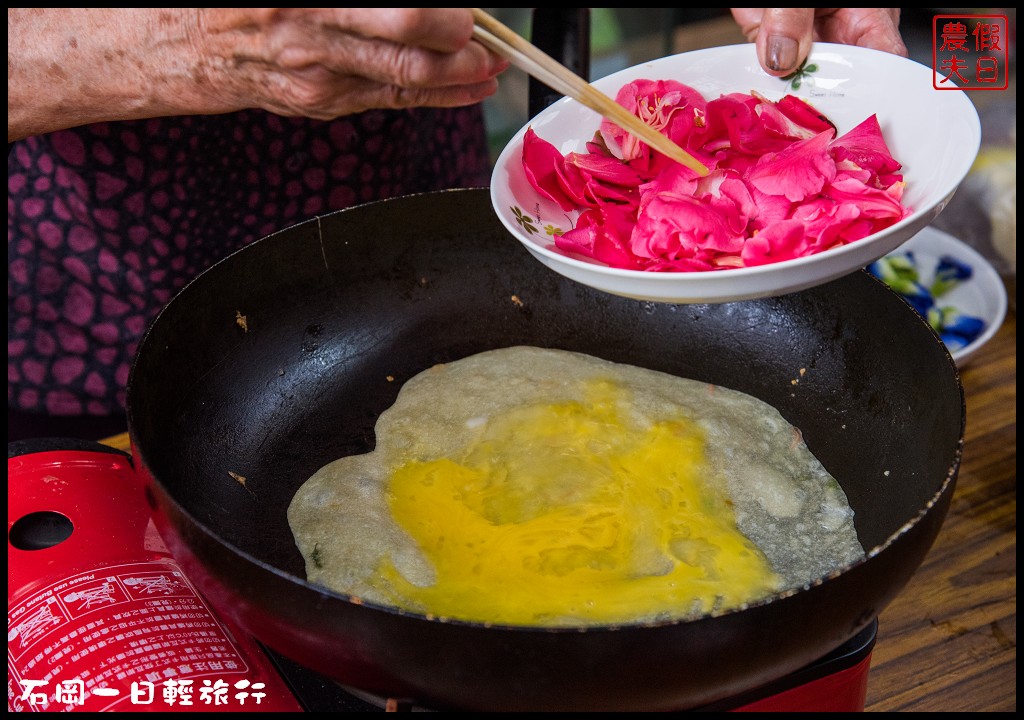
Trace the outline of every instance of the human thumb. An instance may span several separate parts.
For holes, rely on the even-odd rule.
[[[794,72],[808,55],[813,41],[814,8],[766,8],[762,20],[756,39],[758,57],[762,66],[769,75],[781,76]]]

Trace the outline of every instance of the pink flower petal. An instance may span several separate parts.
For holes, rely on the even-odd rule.
[[[690,196],[660,193],[648,200],[643,211],[638,217],[630,242],[631,249],[638,257],[662,260],[675,260],[688,259],[711,263],[718,255],[738,252],[742,246],[742,238],[731,231],[723,215],[704,203]]]
[[[616,102],[657,130],[664,132],[677,112],[690,107],[689,119],[692,126],[693,108],[702,111],[706,103],[702,95],[692,88],[674,80],[650,80],[642,79],[624,85],[616,95]],[[613,154],[627,161],[649,157],[651,152],[647,145],[606,118],[600,125],[600,133]]]
[[[631,166],[616,158],[604,155],[571,153],[565,157],[565,173],[560,178],[564,191],[574,197],[579,197],[579,204],[588,207],[595,207],[605,202],[636,204],[638,199],[638,189],[643,179]]]
[[[522,161],[525,174],[530,183],[542,196],[555,202],[564,210],[569,211],[577,208],[573,199],[565,194],[558,180],[560,168],[564,173],[564,159],[560,152],[550,143],[542,139],[530,128],[525,132]]]
[[[575,228],[555,238],[556,247],[566,252],[577,253],[614,267],[634,269],[643,269],[643,263],[630,251],[628,241],[630,233],[636,222],[635,208],[613,205],[609,205],[586,211],[580,215]]]
[[[752,230],[760,230],[776,222],[788,219],[792,216],[794,204],[783,195],[770,195],[762,192],[750,184],[751,195],[757,209],[756,219],[752,226]]]
[[[848,160],[860,167],[870,170],[876,175],[890,175],[901,169],[901,164],[893,158],[885,142],[876,115],[871,115],[856,127],[834,141],[829,149],[837,161]]]
[[[836,175],[835,163],[826,151],[832,132],[827,130],[812,138],[794,143],[780,152],[767,155],[757,162],[750,173],[749,180],[754,187],[767,194],[783,195],[792,202],[801,202],[808,197],[821,191],[826,182],[830,182]]]
[[[786,220],[774,224],[747,239],[743,245],[741,256],[746,266],[753,266],[767,264],[800,257],[806,253],[806,232],[803,223],[795,220]]]
[[[566,162],[575,166],[595,180],[604,183],[629,187],[637,187],[641,182],[641,177],[635,170],[626,163],[616,158],[592,154],[570,153],[566,158]]]
[[[804,137],[828,131],[837,132],[836,126],[824,115],[803,99],[790,95],[786,95],[775,104],[780,113],[796,126],[809,132]]]
[[[759,157],[767,153],[779,152],[792,144],[793,138],[783,132],[781,127],[775,128],[768,127],[758,111],[760,101],[752,95],[732,92],[708,103],[704,142],[705,148],[712,150],[728,149],[732,153]]]
[[[894,198],[886,191],[871,187],[852,178],[836,179],[825,189],[824,194],[838,202],[848,202],[855,203],[864,215],[873,219],[898,221],[904,217],[908,211],[900,203],[898,198]]]
[[[732,93],[706,103],[695,90],[675,81],[637,80],[622,87],[616,100],[706,164],[711,171],[705,178],[652,150],[614,124],[605,120],[584,153],[571,153],[564,157],[529,129],[524,142],[523,165],[536,191],[568,210],[581,210],[575,228],[555,239],[556,247],[615,267],[653,271],[690,272],[759,265],[805,256],[863,238],[895,223],[911,212],[901,204],[904,186],[900,164],[891,157],[874,115],[838,140],[832,123],[807,102],[790,95],[775,103],[755,93]]]
[[[874,227],[872,221],[863,214],[857,203],[851,202],[837,202],[826,197],[822,197],[804,204],[794,210],[793,219],[802,222],[805,228],[808,242],[808,253],[817,252],[860,239],[872,233]]]
[[[746,235],[747,226],[758,217],[759,211],[749,190],[738,174],[730,171],[716,170],[699,182],[698,189],[694,196],[719,213],[728,225],[730,232],[742,237]]]
[[[641,208],[645,203],[647,198],[655,196],[661,193],[668,193],[684,195],[694,195],[698,186],[698,179],[693,172],[677,163],[673,164],[646,184],[639,186],[641,197]]]

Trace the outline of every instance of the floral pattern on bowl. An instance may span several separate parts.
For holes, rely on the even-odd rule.
[[[889,254],[870,265],[869,271],[899,293],[925,318],[951,351],[958,350],[968,345],[979,337],[985,326],[984,319],[962,313],[954,306],[941,304],[943,296],[962,282],[970,279],[973,274],[972,266],[948,255],[941,256],[934,271],[934,277],[930,284],[926,284],[913,252]]]
[[[799,90],[802,84],[813,85],[813,73],[818,72],[818,66],[814,63],[810,63],[805,59],[803,63],[794,72],[780,78],[782,81],[786,82],[793,91]]]
[[[1005,317],[1007,302],[1005,288],[994,269],[979,253],[955,238],[932,228],[926,228],[899,249],[868,265],[866,270],[896,291],[925,318],[947,347],[956,362],[961,366],[997,331]]]

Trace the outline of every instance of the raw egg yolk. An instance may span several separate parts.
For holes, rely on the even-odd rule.
[[[761,551],[738,530],[729,499],[705,478],[705,439],[700,427],[684,416],[644,424],[630,408],[628,391],[612,382],[588,382],[586,401],[523,406],[488,418],[477,439],[457,457],[402,463],[388,481],[388,504],[394,520],[413,538],[434,569],[436,582],[424,587],[409,583],[389,560],[379,568],[378,589],[401,596],[432,615],[500,624],[620,623],[704,613],[758,599],[775,590],[778,580]]]

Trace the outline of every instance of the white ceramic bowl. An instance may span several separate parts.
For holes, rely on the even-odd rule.
[[[512,138],[495,163],[490,190],[493,206],[504,226],[542,263],[569,278],[610,293],[645,300],[675,303],[725,302],[788,293],[821,284],[861,268],[888,253],[919,232],[939,214],[969,170],[980,147],[980,123],[974,105],[962,90],[934,90],[932,68],[891,54],[851,46],[816,43],[808,63],[817,69],[802,76],[797,89],[792,82],[769,76],[760,69],[752,43],[726,46],[680,54],[631,67],[592,83],[612,98],[623,85],[637,79],[675,79],[696,89],[710,100],[727,93],[756,91],[774,101],[789,93],[807,100],[835,123],[841,135],[876,113],[890,151],[902,163],[906,188],[902,202],[914,212],[878,234],[813,255],[762,266],[702,272],[649,272],[611,268],[585,257],[571,256],[556,248],[549,230],[556,227],[564,232],[574,227],[579,212],[568,212],[541,196],[529,184],[522,166],[523,137],[529,127],[563,153],[583,152],[601,123],[599,115],[571,98],[563,98],[536,116]]]

